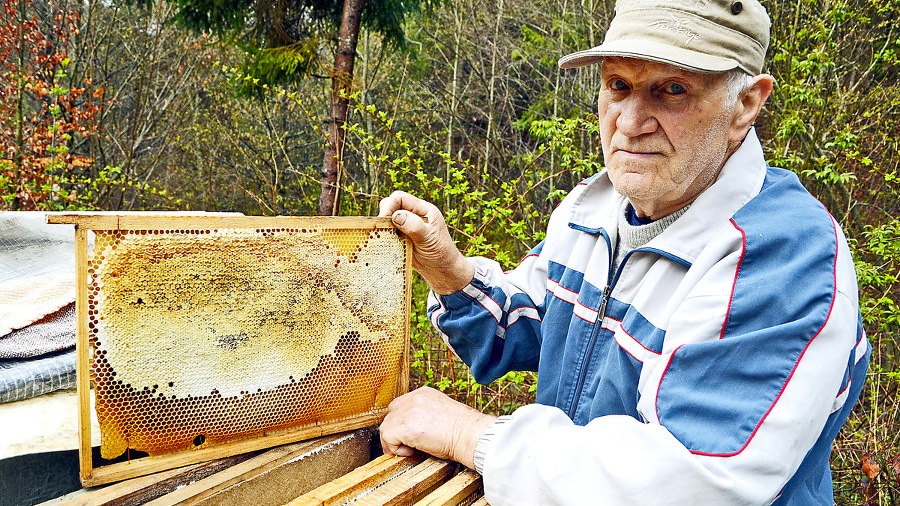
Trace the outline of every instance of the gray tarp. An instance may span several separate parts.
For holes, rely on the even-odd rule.
[[[76,361],[75,350],[74,346],[66,350],[29,359],[15,360],[0,360],[0,403],[26,399],[58,390],[75,388],[76,382],[75,365]]]
[[[74,245],[74,227],[70,225],[46,225],[46,213],[38,212],[0,212],[0,283],[49,275],[70,275],[74,277],[75,268]]]
[[[0,403],[28,398],[61,389],[75,388],[75,332],[74,299],[60,303],[57,295],[52,303],[41,310],[29,325],[0,325],[11,330],[0,336]],[[74,232],[72,226],[46,224],[46,213],[34,212],[0,212],[0,289],[11,286],[45,286],[48,279],[63,279],[74,280],[75,263],[74,256]],[[15,300],[15,291],[6,291],[0,303],[12,307],[21,301]],[[28,308],[34,310],[33,304]]]

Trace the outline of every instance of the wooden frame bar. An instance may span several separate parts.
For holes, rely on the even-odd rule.
[[[422,462],[425,458],[423,454],[418,454],[407,458],[390,455],[383,455],[339,478],[323,485],[291,501],[287,506],[335,506],[345,504],[393,479]]]
[[[371,230],[377,228],[393,228],[390,218],[358,217],[251,217],[231,215],[136,213],[56,213],[48,215],[47,223],[75,224],[76,270],[76,300],[77,390],[79,403],[80,463],[80,477],[84,486],[89,487],[183,466],[225,457],[334,433],[376,425],[383,419],[386,409],[352,418],[290,430],[270,431],[259,437],[206,448],[197,448],[185,452],[147,457],[95,467],[91,442],[90,413],[91,409],[90,352],[88,321],[88,258],[89,231],[118,231],[163,230],[174,232],[196,230],[276,228],[311,228]],[[405,393],[409,387],[409,353],[410,329],[408,323],[403,328],[402,358],[396,389],[397,394]],[[411,291],[411,245],[407,239],[405,261],[405,319],[409,322]]]
[[[164,456],[148,457],[91,468],[88,476],[82,475],[81,480],[85,488],[118,481],[196,463],[217,459],[303,440],[310,439],[337,432],[346,431],[377,425],[383,419],[385,411],[379,413],[356,418],[349,421],[319,425],[281,434],[272,435],[222,446],[196,450],[185,453]],[[82,433],[82,437],[91,437],[89,433]],[[81,463],[84,471],[85,464]],[[89,458],[88,465],[92,462]]]
[[[149,506],[172,506],[180,504],[213,503],[228,503],[269,502],[275,498],[280,503],[309,488],[304,486],[312,482],[313,487],[328,478],[350,470],[366,462],[369,457],[368,439],[350,444],[342,444],[339,435],[332,435],[319,439],[280,446],[215,474],[184,486],[164,496],[145,503]],[[244,490],[230,500],[217,497],[238,486]],[[354,452],[354,446],[363,446],[366,452]],[[268,496],[269,501],[263,501],[262,496]]]
[[[76,261],[76,388],[79,403],[78,416],[78,422],[80,438],[79,451],[80,475],[83,481],[92,477],[91,418],[90,390],[89,375],[85,373],[89,366],[89,352],[87,318],[87,267],[88,243],[87,230],[76,226],[75,235]]]
[[[389,217],[368,217],[346,216],[321,217],[275,216],[276,217],[218,215],[210,216],[191,214],[181,214],[103,213],[99,214],[73,213],[48,214],[47,222],[53,224],[73,224],[83,230],[147,230],[170,229],[180,230],[189,229],[229,229],[252,228],[322,227],[336,229],[355,229],[394,228]]]
[[[415,503],[415,506],[455,506],[463,502],[476,494],[481,487],[481,477],[476,472],[469,469],[466,469],[446,482],[423,499]]]
[[[453,474],[458,464],[430,457],[423,462],[356,501],[361,506],[393,506],[409,504],[419,498],[432,492]]]
[[[291,501],[285,506],[336,506],[346,504],[365,506],[411,505],[422,506],[455,506],[461,504],[469,504],[481,497],[482,482],[480,475],[455,463],[426,456],[418,452],[410,457],[384,455],[362,466]]]
[[[369,461],[373,428],[358,430],[280,446],[267,450],[242,454],[130,479],[106,486],[78,490],[54,501],[57,506],[122,506],[150,504],[252,504],[260,506],[281,506],[295,497],[332,480],[337,479]]]
[[[247,460],[255,454],[249,453],[229,457],[169,470],[150,475],[141,476],[120,482],[93,489],[82,489],[57,499],[53,504],[57,506],[121,506],[137,504],[143,504],[189,483],[195,482]]]

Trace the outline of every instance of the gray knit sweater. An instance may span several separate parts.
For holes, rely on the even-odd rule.
[[[618,214],[618,232],[619,238],[615,261],[613,267],[614,273],[627,253],[643,246],[661,233],[684,213],[691,205],[686,206],[666,216],[644,225],[634,225],[630,224],[627,217],[632,211],[632,204],[625,198]]]

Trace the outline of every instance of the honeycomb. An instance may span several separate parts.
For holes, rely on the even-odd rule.
[[[405,242],[392,227],[370,230],[315,228],[96,231],[94,246],[87,258],[88,341],[90,345],[90,371],[101,435],[101,457],[112,460],[130,448],[156,456],[383,411],[397,392],[398,379],[404,357],[408,307]]]

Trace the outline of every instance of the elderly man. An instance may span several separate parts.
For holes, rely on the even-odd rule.
[[[546,238],[510,273],[484,258],[466,259],[455,247],[436,207],[404,193],[396,193],[381,202],[381,211],[414,241],[413,264],[434,291],[429,317],[479,382],[489,382],[511,370],[538,370],[537,402],[498,418],[481,414],[431,389],[420,389],[395,400],[380,429],[384,450],[404,456],[415,448],[471,466],[483,474],[486,497],[491,504],[833,504],[829,460],[832,442],[862,389],[870,348],[861,326],[853,262],[839,225],[789,171],[768,167],[752,125],[773,88],[773,77],[761,73],[769,38],[769,17],[757,0],[620,0],[603,44],[560,59],[562,69],[601,62],[598,110],[606,169],[577,186],[550,217]]]

